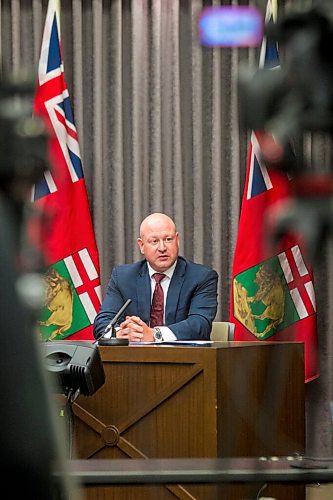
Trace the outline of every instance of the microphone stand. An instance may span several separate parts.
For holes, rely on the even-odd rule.
[[[102,337],[98,341],[98,346],[124,346],[129,344],[129,340],[126,338],[116,338],[116,332],[115,325],[122,314],[128,306],[132,301],[131,299],[128,299],[107,326]],[[111,329],[111,338],[105,338],[105,336]]]

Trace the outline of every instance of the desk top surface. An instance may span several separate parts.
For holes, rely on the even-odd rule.
[[[152,484],[169,483],[232,483],[265,481],[266,482],[304,483],[323,482],[333,482],[333,462],[291,457],[254,457],[252,458],[227,458],[215,459],[211,458],[179,459],[139,459],[71,460],[66,463],[66,471],[85,485],[92,484],[137,484],[148,483]],[[55,475],[59,474],[55,470]]]

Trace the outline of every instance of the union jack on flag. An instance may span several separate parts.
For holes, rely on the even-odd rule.
[[[62,57],[60,33],[60,10],[58,0],[49,0],[42,42],[41,52],[38,69],[38,80],[33,112],[43,119],[49,134],[49,162],[50,168],[39,183],[34,187],[32,198],[48,223],[42,226],[41,248],[47,266],[46,277],[46,298],[41,325],[47,322],[48,330],[43,329],[43,339],[48,338],[46,332],[52,332],[52,338],[93,339],[92,324],[101,302],[99,270],[99,260],[90,211],[81,158],[78,137],[68,91],[64,75],[64,67]],[[68,268],[67,264],[75,261],[79,264],[80,259],[86,263],[81,274],[88,277],[83,283],[90,283],[87,273],[88,269],[94,278],[93,287],[88,287],[89,291],[80,294],[76,280],[78,273],[69,272],[76,269],[73,265]],[[61,318],[60,309],[66,301],[68,313]],[[58,290],[58,296],[54,297],[54,289]],[[51,310],[47,307],[52,299]],[[54,310],[59,306],[59,314]],[[51,282],[53,290],[49,288]],[[80,256],[79,261],[75,256]]]
[[[263,193],[269,189],[273,187],[271,179],[268,171],[264,163],[261,158],[260,148],[256,133],[253,131],[251,134],[251,139],[249,153],[249,165],[248,167],[249,171],[249,175],[247,193],[247,198],[248,200],[253,197]]]
[[[61,148],[65,163],[61,162],[61,166],[66,168],[73,183],[83,178],[83,172],[77,133],[74,121],[69,95],[64,76],[64,71],[61,54],[59,27],[59,16],[55,5],[59,2],[50,1],[47,13],[46,22],[39,64],[38,76],[39,92],[42,98],[43,110],[36,110],[38,103],[35,104],[35,111],[47,112],[47,120],[50,124],[58,142]],[[34,201],[42,197],[54,192],[58,189],[56,182],[51,172],[49,170],[44,177],[35,188],[33,196]]]
[[[248,166],[249,176],[247,190],[247,199],[251,198],[265,192],[273,187],[269,172],[261,158],[260,135],[257,131],[252,131],[248,159]],[[274,69],[278,69],[280,66],[277,44],[273,41],[266,37],[264,37],[262,43],[259,61],[259,68],[268,68],[274,71]],[[266,26],[273,22],[273,10],[271,2],[268,2],[266,11],[265,20]]]

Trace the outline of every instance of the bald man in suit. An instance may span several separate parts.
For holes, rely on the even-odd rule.
[[[151,341],[200,340],[206,340],[210,338],[211,327],[217,311],[217,290],[218,276],[215,270],[207,266],[190,261],[179,255],[179,236],[174,221],[164,213],[154,213],[145,218],[142,222],[140,228],[140,235],[137,241],[141,252],[145,258],[132,264],[126,264],[118,266],[113,269],[104,300],[94,323],[94,335],[97,340],[103,335],[108,324],[128,299],[132,301],[125,312],[126,317],[120,318],[116,330],[116,337],[121,338],[126,338],[131,342]],[[152,298],[156,284],[154,273],[163,273],[161,284],[163,290],[164,304],[163,318],[160,324],[152,326],[151,321]]]

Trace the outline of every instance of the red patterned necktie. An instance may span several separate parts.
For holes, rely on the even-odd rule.
[[[155,280],[155,287],[151,306],[150,323],[150,327],[158,326],[162,326],[164,323],[164,294],[163,289],[160,282],[165,276],[165,274],[159,273],[154,273],[153,276]]]

